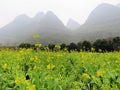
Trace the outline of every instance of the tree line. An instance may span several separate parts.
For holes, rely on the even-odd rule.
[[[40,48],[38,49],[45,50],[49,50],[53,51],[60,50],[66,50],[70,52],[73,51],[79,51],[77,52],[84,51],[89,51],[104,52],[108,52],[106,51],[111,52],[116,51],[120,51],[120,37],[113,37],[115,38],[103,39],[98,39],[93,42],[87,41],[87,40],[80,42],[79,41],[76,45],[76,43],[72,42],[68,45],[64,44],[64,43],[60,45],[50,44],[47,46],[41,47],[41,44],[40,47],[39,46],[39,44],[37,44],[38,47],[36,47],[36,45],[35,43],[34,45],[27,43],[21,43],[19,46],[19,48],[34,48],[35,51],[36,49],[36,48]]]

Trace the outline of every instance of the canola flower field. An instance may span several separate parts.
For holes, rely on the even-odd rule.
[[[42,51],[35,51],[31,49],[10,50],[9,49],[3,50],[1,48],[0,53],[0,90],[120,90],[120,53],[118,52],[105,53],[85,52],[71,52],[71,53],[59,51],[58,52]]]

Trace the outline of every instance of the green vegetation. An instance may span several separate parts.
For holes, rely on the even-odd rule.
[[[120,90],[120,63],[119,52],[104,53],[88,52],[79,52],[72,51],[70,54],[67,50],[62,51],[58,51],[60,47],[59,46],[55,46],[56,51],[51,52],[48,47],[44,51],[29,49],[22,49],[18,50],[8,49],[1,49],[0,52],[0,90]]]
[[[88,41],[78,42],[77,44],[72,42],[68,45],[64,44],[64,43],[60,45],[58,46],[60,46],[60,50],[62,50],[67,49],[69,52],[75,50],[73,51],[78,51],[78,52],[82,50],[83,51],[92,51],[94,50],[90,50],[93,48],[96,50],[93,51],[100,52],[99,51],[103,52],[107,52],[120,51],[120,37],[113,37],[115,38],[103,39],[97,39],[96,41],[92,42]],[[19,48],[32,48],[36,49],[36,46],[40,45],[40,47],[43,51],[44,49],[44,48],[48,47],[51,51],[55,51],[53,50],[57,47],[56,46],[55,44],[50,44],[47,46],[41,47],[41,44],[38,43],[34,45],[32,45],[28,43],[21,43],[19,46]]]

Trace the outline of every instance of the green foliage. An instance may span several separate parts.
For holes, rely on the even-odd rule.
[[[91,43],[88,41],[83,41],[82,45],[82,49],[85,51],[90,51],[91,49]]]
[[[84,51],[89,51],[90,53],[90,51],[94,52],[92,51],[101,52],[108,52],[106,51],[111,52],[116,51],[120,51],[120,37],[115,37],[109,40],[110,39],[98,39],[92,43],[93,42],[87,41],[79,42],[76,44],[73,42],[68,45],[64,44],[64,43],[60,45],[50,44],[47,46],[42,46],[42,44],[38,42],[36,44],[32,45],[28,43],[21,43],[19,46],[19,48],[34,48],[34,50],[40,50],[38,49],[45,50],[47,49],[47,51],[61,51],[59,50],[66,51],[70,51],[68,52],[75,51],[79,51],[77,52]]]
[[[76,51],[70,53],[61,51],[56,52],[52,52],[47,49],[47,51],[40,51],[38,50],[37,52],[32,49],[24,49],[24,48],[19,50],[7,49],[1,49],[0,54],[0,90],[120,90],[120,65],[119,52],[110,53],[80,52],[81,53],[75,52]],[[61,48],[58,46],[56,46],[56,49],[58,50]]]

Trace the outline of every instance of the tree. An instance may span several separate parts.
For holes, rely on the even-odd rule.
[[[77,45],[74,43],[70,43],[70,46],[69,44],[68,48],[69,53],[71,50],[76,50],[77,49]]]
[[[53,51],[55,46],[54,44],[50,44],[49,43],[48,48]]]
[[[79,42],[77,44],[77,49],[79,52],[82,48],[82,44],[83,43]]]
[[[97,52],[100,50],[102,50],[102,52],[105,51],[107,51],[107,49],[109,46],[108,42],[106,41],[108,40],[102,39],[104,40],[99,39],[97,40],[93,43],[93,46]]]
[[[54,47],[54,51],[60,51],[60,47],[61,49],[60,45],[55,45]]]
[[[31,44],[27,43],[21,43],[19,46],[19,48],[27,48],[25,49],[30,48],[33,46]]]
[[[113,46],[114,50],[115,50],[119,51],[120,49],[120,37],[117,37],[113,38]]]
[[[60,45],[61,49],[62,50],[66,48],[67,47],[66,44],[65,45],[64,43]]]
[[[91,43],[88,41],[83,41],[82,44],[82,49],[85,51],[90,51],[91,49]]]
[[[107,44],[106,49],[108,51],[114,51],[113,45],[113,41],[111,40],[107,40]]]

